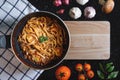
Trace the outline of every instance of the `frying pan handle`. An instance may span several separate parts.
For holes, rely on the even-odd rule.
[[[0,35],[0,48],[4,48],[7,49],[7,48],[11,48],[11,44],[10,41],[11,35]]]

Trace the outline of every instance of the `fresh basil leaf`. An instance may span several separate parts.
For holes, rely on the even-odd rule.
[[[106,66],[106,70],[109,68],[113,65],[113,62],[109,62],[111,63],[107,63]]]
[[[100,69],[102,72],[106,72],[105,71],[102,64],[100,62],[99,65]]]
[[[86,80],[88,80],[87,78]]]
[[[48,40],[48,38],[43,36],[40,36],[39,38],[39,42],[41,42],[41,43],[47,40]]]
[[[116,71],[112,72],[109,74],[107,79],[112,79],[116,78],[119,72],[120,71]]]
[[[44,41],[43,37],[39,37],[39,42],[43,43],[42,42]]]
[[[47,40],[49,39],[46,37],[44,37],[45,42]]]
[[[115,67],[114,66],[110,66],[107,70],[107,72],[112,72],[113,71]]]
[[[102,79],[105,79],[105,77],[103,73],[99,70],[97,70],[98,77]]]

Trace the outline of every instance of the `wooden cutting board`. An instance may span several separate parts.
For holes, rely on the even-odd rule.
[[[70,48],[68,52],[68,56],[67,54],[66,59],[92,59],[96,60],[94,59],[109,59],[110,55],[110,23],[107,21],[65,21],[65,22],[67,25],[70,32],[71,39],[71,43]]]

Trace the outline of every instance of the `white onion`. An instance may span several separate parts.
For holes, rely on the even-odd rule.
[[[71,18],[76,19],[80,18],[82,14],[81,10],[77,7],[74,7],[70,9],[69,14]]]
[[[85,5],[89,0],[76,0],[77,3],[81,5]]]

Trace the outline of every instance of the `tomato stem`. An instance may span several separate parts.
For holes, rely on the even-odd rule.
[[[58,76],[62,77],[60,78],[65,77],[65,73],[64,72],[60,72],[60,75]]]
[[[88,80],[87,74],[85,70],[84,69],[83,67],[83,72],[86,78],[86,80]],[[86,62],[85,61],[85,63],[86,63]]]

